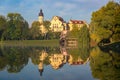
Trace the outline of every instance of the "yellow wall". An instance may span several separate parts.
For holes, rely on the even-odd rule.
[[[42,33],[44,34],[48,32],[48,31],[45,27],[44,25],[40,25],[41,34]]]
[[[43,24],[44,20],[44,17],[43,16],[39,16],[38,19],[38,20],[40,24],[39,30],[40,30],[42,34],[44,34],[48,32],[48,31]]]
[[[54,16],[51,21],[51,23],[50,27],[53,32],[59,32],[63,31],[64,26],[62,21],[59,20],[59,17],[55,16]]]
[[[85,24],[73,23],[70,21],[69,20],[68,27],[69,25],[69,30],[72,31],[73,30],[73,26],[74,24],[77,25],[78,29],[79,29]]]
[[[43,16],[39,16],[38,19],[38,20],[40,23],[41,25],[43,23],[44,19],[44,17]]]

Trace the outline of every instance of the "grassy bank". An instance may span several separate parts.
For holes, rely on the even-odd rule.
[[[1,41],[0,44],[2,46],[59,46],[59,40],[24,40],[20,41],[14,40],[15,41],[11,40],[13,41]]]

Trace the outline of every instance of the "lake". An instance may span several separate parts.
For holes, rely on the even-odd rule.
[[[44,47],[42,46],[32,47],[18,46],[14,47],[6,46],[1,46],[0,51],[0,80],[120,80],[120,53],[118,49],[118,51],[100,48],[96,46],[97,47],[91,48],[84,48],[86,47],[80,48],[68,48],[60,46],[51,47],[49,46]]]

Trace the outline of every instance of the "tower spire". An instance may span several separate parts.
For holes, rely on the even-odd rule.
[[[42,9],[40,9],[39,16],[44,16],[43,11],[42,13]]]

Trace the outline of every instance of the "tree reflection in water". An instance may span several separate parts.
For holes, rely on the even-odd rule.
[[[96,47],[92,49],[90,53],[91,55],[90,65],[91,67],[93,77],[101,80],[120,80],[120,52],[118,53],[114,52],[110,50],[107,51],[109,52],[105,52],[101,51],[99,47]]]
[[[8,47],[10,48],[6,47],[4,47],[0,49],[1,53],[0,54],[1,55],[0,58],[0,70],[6,69],[7,67],[7,71],[10,73],[16,73],[21,71],[26,64],[27,66],[28,60],[28,54],[25,54],[25,53],[27,49],[23,48],[22,47],[23,50],[20,49],[22,48],[16,47]]]

